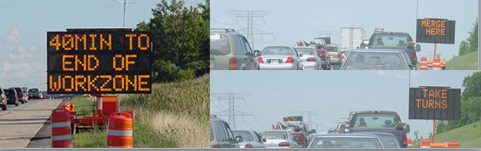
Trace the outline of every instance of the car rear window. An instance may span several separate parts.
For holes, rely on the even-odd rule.
[[[397,140],[393,135],[378,135],[381,140],[382,145],[383,143],[384,148],[400,148]]]
[[[292,55],[296,54],[292,51],[293,50],[287,47],[273,47],[271,48],[266,48],[262,51],[261,55]]]
[[[410,37],[407,35],[397,35],[385,34],[381,34],[379,35],[374,35],[374,41],[372,41],[372,45],[375,46],[398,46],[405,47],[409,44],[408,43],[412,41]]]
[[[227,35],[223,34],[211,34],[210,37],[210,54],[213,55],[226,55],[231,54],[230,41],[229,37]]]
[[[360,138],[362,137],[356,138],[352,138],[345,137],[341,138],[315,138],[312,143],[310,147],[311,148],[381,148],[381,144],[377,138]]]
[[[368,113],[370,114],[358,114],[357,116],[350,124],[354,126],[355,127],[395,127],[398,123],[399,121],[397,117],[393,114],[374,114]]]
[[[38,89],[29,89],[28,93],[29,92],[38,92]]]
[[[405,62],[401,54],[399,53],[376,52],[351,52],[345,63],[344,70],[407,70],[406,67]]]
[[[287,137],[287,133],[283,131],[271,131],[269,132],[262,132],[262,134],[261,135],[263,139],[286,139]]]
[[[242,137],[244,141],[254,141],[254,139],[251,133],[246,131],[232,131],[234,136],[235,137],[240,136]]]
[[[336,47],[327,47],[327,51],[330,52],[338,52],[338,48]]]
[[[301,48],[297,48],[295,49],[298,53],[302,53],[304,55],[315,55],[316,51],[313,50],[315,49]]]

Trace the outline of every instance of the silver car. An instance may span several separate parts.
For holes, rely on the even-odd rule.
[[[250,130],[232,130],[232,134],[233,133],[235,137],[240,136],[243,138],[243,142],[239,142],[240,148],[266,148],[265,141],[267,140],[262,140],[256,131]],[[249,144],[251,145],[248,145]]]
[[[376,135],[372,134],[358,133],[338,133],[334,134],[327,134],[317,135],[312,139],[307,148],[384,148],[383,144],[381,143],[380,138]]]
[[[331,64],[338,70],[342,63],[342,59],[341,52],[338,45],[336,44],[329,44],[325,46],[327,47],[326,48],[327,52],[330,57]]]
[[[261,138],[266,140],[266,142],[265,143],[267,148],[297,148],[299,147],[295,140],[290,131],[286,130],[268,130],[270,131],[265,131],[261,133]]]
[[[413,70],[414,68],[408,56],[404,50],[388,49],[355,49],[350,52],[345,61],[341,67],[341,70]]]
[[[365,133],[377,135],[380,139],[381,143],[383,144],[384,148],[401,148],[397,140],[393,134],[392,133],[378,132],[362,132],[360,133]]]
[[[298,54],[296,50],[292,47],[286,46],[270,46],[263,49],[261,53],[257,53],[258,58],[257,59],[259,64],[260,70],[303,70],[303,63],[300,57],[302,57],[302,54]]]
[[[321,65],[323,62],[319,56],[317,51],[312,47],[297,47],[293,48],[300,54],[302,54],[301,58],[304,66],[304,70],[320,70],[322,69]]]

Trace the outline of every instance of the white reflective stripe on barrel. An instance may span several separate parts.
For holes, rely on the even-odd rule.
[[[421,146],[421,148],[430,148],[430,146]]]
[[[408,144],[408,146],[412,146],[412,144]]]
[[[107,148],[134,148],[132,147],[125,147],[111,146],[107,146]]]
[[[60,135],[58,136],[52,136],[52,141],[61,140],[71,140],[72,139],[72,135]]]
[[[119,136],[132,136],[132,132],[133,134],[132,130],[108,130],[108,135]]]
[[[53,122],[52,127],[70,127],[71,125],[71,123],[69,122],[57,122],[59,123],[54,123]]]

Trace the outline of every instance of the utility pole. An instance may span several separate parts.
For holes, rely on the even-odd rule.
[[[333,43],[332,40],[333,39],[335,39],[330,36],[333,35],[335,35],[337,39],[338,37],[338,33],[340,32],[336,31],[324,30],[320,30],[315,32],[319,33],[320,36],[322,36],[326,35],[326,37],[331,37],[331,43]]]
[[[239,17],[247,17],[247,28],[242,29],[238,30],[241,34],[243,30],[244,31],[247,31],[243,34],[246,34],[248,40],[252,46],[253,49],[255,49],[254,44],[254,39],[253,35],[255,34],[262,35],[274,35],[271,33],[260,30],[254,28],[253,22],[253,18],[256,17],[260,17],[262,18],[267,15],[270,11],[250,10],[230,10],[229,12],[236,16],[236,20],[238,16]]]
[[[300,112],[296,112],[298,113],[302,115],[303,115],[307,114],[308,118],[308,124],[310,128],[312,128],[311,115],[313,115],[317,116],[317,114],[321,112],[318,111],[298,111]]]
[[[236,129],[235,118],[235,116],[254,116],[253,114],[245,113],[246,112],[237,111],[233,108],[235,107],[234,101],[237,99],[241,99],[243,100],[251,94],[252,93],[212,93],[211,97],[215,97],[220,100],[227,99],[229,100],[229,110],[222,111],[217,113],[214,113],[214,115],[223,116],[228,116],[229,118],[228,122],[231,127],[233,127],[233,129]]]
[[[118,0],[120,3],[123,3],[124,7],[123,21],[123,25],[122,28],[126,27],[125,26],[125,20],[126,8],[127,0],[122,0],[124,1]],[[135,2],[130,3],[133,4],[135,4]]]

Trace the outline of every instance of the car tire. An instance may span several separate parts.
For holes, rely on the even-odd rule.
[[[26,102],[22,101],[20,102],[23,104]]]
[[[75,127],[75,124],[71,123],[71,135],[75,135],[77,130]]]
[[[15,102],[15,106],[18,106],[20,104],[16,103]]]
[[[7,110],[7,105],[3,105],[2,108],[2,110]]]

